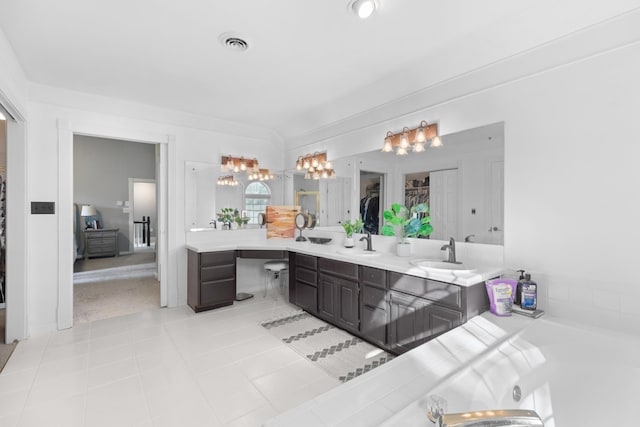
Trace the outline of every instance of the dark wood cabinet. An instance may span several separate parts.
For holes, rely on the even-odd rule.
[[[318,315],[326,320],[331,322],[342,328],[352,331],[358,331],[360,322],[359,309],[359,284],[356,282],[337,277],[322,270],[319,275],[318,288]]]
[[[318,291],[317,258],[312,256],[290,252],[289,255],[289,301],[294,304],[313,314],[318,314]]]
[[[462,313],[439,305],[429,300],[395,291],[390,291],[390,300],[389,347],[396,352],[404,352],[434,338],[438,335],[454,328],[462,323]]]
[[[323,258],[318,258],[318,265],[319,276],[318,285],[318,315],[344,329],[354,332],[358,332],[360,327],[359,276],[359,265]]]
[[[188,255],[188,288],[187,303],[194,311],[198,312],[233,304],[236,294],[236,251],[213,252],[199,253],[189,250]]]
[[[294,265],[290,279],[290,301],[313,314],[395,354],[400,354],[464,323],[470,318],[488,309],[489,303],[483,282],[467,287],[428,279],[330,259],[313,257],[290,252],[290,266]]]
[[[361,285],[360,292],[360,332],[365,339],[381,347],[387,347],[387,327],[390,318],[389,311],[389,305],[386,288],[387,282],[387,271],[361,265],[360,270]]]

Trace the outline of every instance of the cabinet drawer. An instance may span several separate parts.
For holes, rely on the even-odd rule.
[[[87,244],[89,247],[110,245],[114,245],[115,243],[115,238],[93,238],[87,240]]]
[[[296,267],[295,272],[295,280],[306,283],[313,286],[317,286],[317,272],[304,268]]]
[[[366,306],[375,307],[383,309],[387,309],[387,297],[386,299],[387,292],[378,288],[363,284],[362,289],[362,303]]]
[[[458,286],[417,277],[402,274],[390,271],[389,276],[390,284],[390,289],[407,293],[455,308],[462,309],[461,290]]]
[[[340,276],[351,279],[358,280],[358,265],[340,261],[332,260],[333,259],[320,258],[318,261],[319,270],[324,273],[328,273],[334,275]]]
[[[115,239],[117,233],[114,231],[107,231],[103,232],[93,232],[87,233],[87,240],[92,240],[97,239],[108,238]]]
[[[316,257],[300,254],[296,254],[295,261],[297,266],[299,266],[307,268],[313,270],[317,270],[317,259]]]
[[[222,252],[211,252],[201,253],[200,256],[201,267],[216,266],[228,264],[235,264],[235,251],[224,251]]]
[[[237,256],[241,258],[264,259],[283,259],[287,258],[287,252],[280,250],[239,250]]]
[[[200,305],[206,306],[228,301],[233,301],[236,293],[235,288],[235,279],[229,279],[227,280],[204,282],[201,284],[200,293]]]
[[[235,265],[222,265],[224,266],[202,267],[201,272],[200,280],[203,282],[218,280],[231,279],[235,278]]]
[[[386,270],[379,269],[365,266],[361,266],[361,272],[363,283],[374,285],[382,288],[386,288],[387,280],[387,274]]]

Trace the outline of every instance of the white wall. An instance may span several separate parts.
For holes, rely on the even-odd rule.
[[[173,198],[175,214],[169,217],[168,233],[174,236],[172,246],[168,248],[169,264],[175,266],[175,274],[169,278],[169,286],[177,288],[175,301],[170,299],[169,305],[186,304],[186,257],[184,223],[184,166],[186,160],[197,160],[217,164],[222,154],[239,154],[260,159],[262,164],[274,165],[274,169],[282,168],[282,144],[266,133],[263,139],[247,136],[240,136],[242,129],[230,125],[231,131],[217,131],[206,129],[206,123],[198,122],[198,128],[194,127],[196,122],[190,122],[176,112],[172,124],[165,121],[171,117],[156,109],[101,97],[93,97],[93,103],[89,102],[92,97],[67,91],[34,86],[29,105],[29,192],[31,200],[58,201],[58,166],[56,161],[58,148],[57,119],[64,119],[72,123],[92,124],[94,128],[121,129],[123,133],[150,133],[176,136],[173,158],[169,158],[169,196]],[[28,243],[29,283],[29,305],[30,333],[56,329],[58,261],[56,257],[50,255],[57,253],[58,237],[57,215],[36,215],[29,218],[30,236]],[[94,110],[68,107],[75,103],[81,106],[94,105]],[[66,106],[50,104],[57,99]],[[251,129],[251,135],[264,135]],[[155,115],[159,119],[155,121],[148,119]],[[122,115],[115,114],[110,111],[121,111]]]
[[[528,269],[541,286],[540,306],[552,314],[580,322],[640,332],[640,310],[637,306],[640,290],[635,264],[640,231],[637,221],[640,146],[637,142],[640,126],[637,115],[640,110],[640,51],[639,18],[635,15],[632,22],[611,22],[607,28],[598,27],[588,34],[580,34],[530,53],[539,69],[548,62],[550,69],[528,76],[521,75],[521,67],[528,57],[518,57],[493,67],[494,73],[483,70],[384,107],[387,119],[361,127],[367,117],[356,117],[351,124],[343,122],[290,142],[290,147],[304,146],[304,151],[327,150],[331,158],[380,148],[386,131],[417,123],[421,120],[439,121],[441,133],[449,133],[501,121],[505,121],[505,263],[511,269]],[[594,41],[597,36],[597,44],[588,56],[561,67],[559,52],[576,52],[571,48],[587,41]],[[303,150],[292,148],[286,160],[291,164]],[[497,74],[505,78],[501,83],[485,86]]]

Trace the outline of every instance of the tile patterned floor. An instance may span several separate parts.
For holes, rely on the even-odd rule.
[[[172,426],[259,426],[265,420],[336,386],[340,383],[270,334],[260,323],[275,318],[295,308],[280,300],[257,297],[228,307],[194,315],[188,307],[160,309],[78,325],[71,330],[35,337],[20,343],[0,376],[0,426],[91,426],[167,427]]]

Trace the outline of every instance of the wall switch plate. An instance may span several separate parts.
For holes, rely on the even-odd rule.
[[[31,205],[31,214],[55,214],[55,202],[33,202],[32,200]]]

